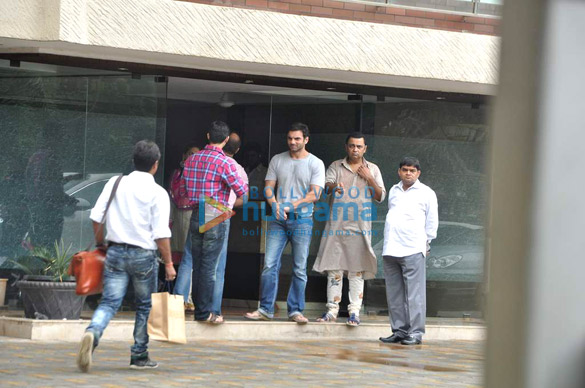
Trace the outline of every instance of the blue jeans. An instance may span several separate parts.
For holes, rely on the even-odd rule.
[[[147,323],[151,307],[151,294],[157,291],[158,263],[156,251],[137,248],[130,248],[114,245],[108,248],[104,269],[104,288],[101,301],[93,315],[92,320],[86,331],[91,331],[94,335],[94,346],[97,346],[104,330],[118,310],[126,293],[130,281],[132,281],[135,293],[136,311],[134,330],[134,344],[131,348],[131,355],[136,356],[142,356],[147,354],[148,344]]]
[[[195,306],[195,320],[205,320],[213,310],[213,302],[216,280],[216,273],[223,246],[226,240],[227,232],[227,223],[223,222],[207,231],[203,233],[199,233],[199,209],[193,211],[191,218],[190,228],[191,238],[191,251],[193,264],[192,279],[192,296]]]
[[[259,311],[270,318],[274,316],[274,305],[276,300],[282,252],[289,241],[292,246],[293,266],[292,279],[287,298],[287,309],[289,317],[302,313],[305,306],[305,289],[307,280],[306,269],[312,233],[313,223],[312,217],[270,221],[266,238],[266,251],[263,269],[261,277],[261,297]]]
[[[191,288],[191,279],[192,275],[193,263],[191,252],[191,232],[189,228],[182,258],[177,272],[177,277],[174,286],[173,293],[177,295],[183,295],[185,304],[189,299],[189,295]]]
[[[227,251],[229,236],[230,224],[230,220],[228,219],[223,223],[226,224],[226,229],[224,241],[221,252],[219,258],[216,271],[216,277],[213,295],[212,311],[216,314],[221,315],[221,308],[223,296],[225,270],[227,259]]]
[[[187,303],[191,286],[191,280],[193,265],[193,261],[191,253],[191,232],[189,231],[185,245],[185,249],[178,271],[177,277],[174,288],[174,294],[183,295],[185,303]],[[226,235],[218,263],[216,273],[216,281],[214,289],[213,298],[212,311],[221,316],[221,307],[223,294],[225,270],[227,258],[227,249],[229,236],[230,220],[223,221],[226,225]]]

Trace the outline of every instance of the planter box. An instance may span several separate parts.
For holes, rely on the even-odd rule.
[[[16,283],[21,292],[25,315],[26,318],[41,319],[70,319],[75,320],[79,319],[83,306],[85,300],[85,296],[80,296],[75,293],[76,283],[72,281],[61,282],[49,281],[21,280]]]

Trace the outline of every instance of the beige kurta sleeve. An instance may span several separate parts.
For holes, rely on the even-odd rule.
[[[381,203],[385,200],[386,195],[386,191],[383,180],[381,172],[378,166],[374,164],[370,164],[372,172],[372,174],[375,180],[377,185],[382,188],[382,195],[380,201],[376,201],[376,202]]]
[[[337,181],[337,171],[338,167],[337,164],[338,164],[335,160],[328,168],[325,175],[325,184],[330,183],[336,183]]]

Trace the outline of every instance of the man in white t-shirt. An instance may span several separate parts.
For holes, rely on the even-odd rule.
[[[303,314],[305,303],[305,290],[307,279],[306,270],[313,225],[313,205],[319,198],[324,186],[325,176],[324,162],[307,151],[305,147],[309,140],[309,129],[304,123],[294,123],[287,133],[287,143],[290,150],[274,156],[270,162],[266,177],[264,194],[268,203],[272,207],[274,220],[269,222],[266,238],[266,250],[261,282],[260,306],[256,311],[244,314],[246,318],[253,320],[268,320],[273,319],[282,253],[287,243],[291,242],[293,261],[292,279],[287,298],[287,309],[289,319],[299,324],[305,324],[309,321]],[[278,190],[274,189],[278,184]]]
[[[176,275],[171,258],[170,241],[171,233],[168,223],[170,212],[170,202],[167,192],[155,182],[154,176],[158,168],[161,155],[158,146],[152,141],[142,140],[135,145],[133,159],[136,171],[122,178],[106,216],[107,235],[104,240],[103,229],[99,225],[103,218],[109,198],[118,177],[113,177],[105,186],[90,214],[93,224],[97,247],[107,248],[107,254],[103,273],[104,287],[101,300],[82,338],[77,358],[77,364],[81,371],[87,372],[91,366],[93,350],[97,347],[103,332],[119,308],[131,281],[135,290],[136,310],[134,333],[134,343],[131,347],[130,367],[134,369],[154,369],[159,365],[148,357],[148,344],[147,323],[151,307],[151,294],[157,291],[158,273],[158,248],[165,264],[166,280],[174,280]]]

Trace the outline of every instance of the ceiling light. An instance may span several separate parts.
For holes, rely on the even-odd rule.
[[[436,96],[436,100],[445,100],[446,98],[442,96],[438,96],[437,98]]]
[[[229,100],[226,94],[227,93],[223,93],[218,103],[219,106],[223,108],[229,108],[236,104],[234,102],[230,100]]]
[[[334,87],[327,87],[326,90],[336,90],[336,88]]]
[[[128,71],[128,68],[123,67],[119,67],[118,70],[121,71]]]
[[[244,83],[247,84],[253,84],[254,82],[253,80],[247,79],[249,80],[245,80]]]

